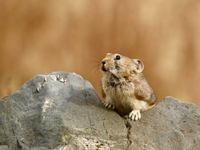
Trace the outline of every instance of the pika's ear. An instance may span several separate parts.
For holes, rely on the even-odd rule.
[[[142,61],[139,59],[133,59],[133,61],[135,68],[134,67],[135,70],[134,71],[138,72],[136,73],[141,73],[144,69],[144,65]]]

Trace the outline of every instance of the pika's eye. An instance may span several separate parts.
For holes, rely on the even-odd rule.
[[[120,58],[120,55],[116,55],[115,59],[118,60],[120,60],[121,56]]]

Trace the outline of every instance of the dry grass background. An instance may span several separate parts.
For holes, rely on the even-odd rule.
[[[141,0],[127,0],[123,1],[117,0],[75,0],[50,0],[46,1],[36,0],[5,0],[0,2],[0,97],[4,96],[17,89],[27,80],[32,78],[36,74],[41,74],[59,70],[68,71],[73,71],[79,73],[87,79],[91,81],[98,91],[100,87],[100,73],[97,65],[106,52],[117,52],[135,58],[141,58],[145,64],[145,75],[155,90],[160,99],[167,95],[171,95],[178,98],[200,104],[200,41],[200,0],[170,0],[166,1],[160,0],[153,0],[149,1]]]

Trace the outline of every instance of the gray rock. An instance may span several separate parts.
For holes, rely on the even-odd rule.
[[[166,97],[164,101],[160,102],[156,107],[149,111],[143,113],[143,117],[140,121],[136,122],[131,122],[130,137],[129,139],[131,140],[130,149],[139,149],[155,150],[153,149],[160,150],[200,150],[200,108],[194,105],[181,102],[171,97]]]
[[[57,72],[46,75],[39,75],[24,84],[22,88],[11,95],[2,99],[0,103],[0,150],[8,149],[15,150],[21,149],[24,150],[45,150],[49,149],[62,150],[86,149],[110,150],[108,149],[119,150],[123,149],[150,150],[197,150],[200,146],[200,108],[192,104],[188,104],[178,101],[171,97],[167,97],[154,108],[146,112],[142,113],[142,119],[136,122],[123,118],[113,111],[105,109],[99,102],[98,96],[91,84],[79,75],[72,73]]]
[[[6,145],[0,145],[0,150],[9,150],[8,146]]]

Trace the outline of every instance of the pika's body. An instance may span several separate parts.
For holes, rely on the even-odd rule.
[[[156,101],[156,98],[154,93],[152,89],[144,77],[143,73],[142,72],[144,68],[144,65],[142,61],[138,59],[131,59],[122,55],[118,54],[114,54],[108,53],[104,59],[102,60],[102,64],[101,68],[103,73],[102,82],[102,89],[104,100],[103,102],[106,107],[115,109],[120,115],[125,115],[129,113],[129,117],[133,120],[138,120],[142,117],[141,116],[140,112],[143,111],[147,110],[151,108],[155,105]]]

